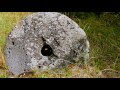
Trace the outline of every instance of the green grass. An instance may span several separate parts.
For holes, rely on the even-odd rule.
[[[80,26],[80,27],[84,29],[88,37],[88,39],[90,42],[90,65],[88,66],[82,66],[78,64],[72,65],[72,67],[67,67],[60,70],[58,69],[48,71],[44,72],[35,72],[35,74],[29,77],[31,77],[36,78],[34,77],[43,78],[53,78],[51,77],[60,78],[67,78],[74,77],[72,78],[80,77],[85,78],[83,77],[90,78],[94,78],[99,77],[97,78],[104,77],[120,77],[120,26],[118,25],[106,25],[106,23],[102,18],[98,18],[94,16],[89,16],[88,18],[84,19],[80,18],[82,17],[72,18],[72,19],[76,21]],[[0,15],[0,61],[4,61],[4,64],[3,64],[5,67],[4,51],[6,40],[8,36],[8,35],[12,30],[12,29],[18,21],[19,21],[30,14],[32,13],[28,12],[1,12]],[[2,70],[0,74],[1,79],[2,78],[9,77],[8,72],[7,72],[4,70]]]

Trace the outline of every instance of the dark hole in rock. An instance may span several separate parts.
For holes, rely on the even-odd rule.
[[[76,56],[77,54],[75,50],[74,49],[73,52]]]
[[[41,66],[38,66],[38,68],[41,68]]]
[[[52,48],[47,44],[45,44],[42,48],[41,52],[43,56],[49,56],[53,54]]]
[[[75,54],[76,53],[73,49],[73,53]]]
[[[13,45],[16,43],[12,42]]]
[[[11,51],[7,52],[10,53],[10,52]]]

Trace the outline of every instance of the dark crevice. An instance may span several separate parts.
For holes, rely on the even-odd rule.
[[[16,43],[12,42],[13,45]]]
[[[41,68],[41,66],[38,66],[38,68]]]
[[[7,52],[10,54],[10,51]]]

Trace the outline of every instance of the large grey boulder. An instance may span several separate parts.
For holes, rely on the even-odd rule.
[[[87,37],[84,31],[72,20],[68,17],[60,13],[52,12],[38,12],[40,13],[35,13],[27,17],[23,20],[22,20],[15,26],[13,30],[9,35],[6,45],[6,57],[9,70],[11,72],[15,75],[19,75],[25,72],[30,72],[34,70],[46,70],[54,68],[59,68],[78,61],[87,61],[89,58],[89,43],[87,39]]]

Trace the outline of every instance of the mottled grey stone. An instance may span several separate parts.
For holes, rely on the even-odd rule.
[[[27,17],[23,20],[22,20],[15,26],[13,30],[9,35],[6,46],[6,57],[9,70],[11,72],[15,75],[19,75],[25,72],[30,72],[34,70],[47,70],[49,69],[62,67],[71,63],[78,61],[83,61],[81,60],[87,61],[89,58],[89,43],[87,39],[87,37],[84,31],[72,20],[68,17],[62,14],[54,12],[38,12],[40,13],[35,13]],[[50,46],[52,50],[50,54],[51,55],[43,55],[41,51],[45,45],[49,45]]]

